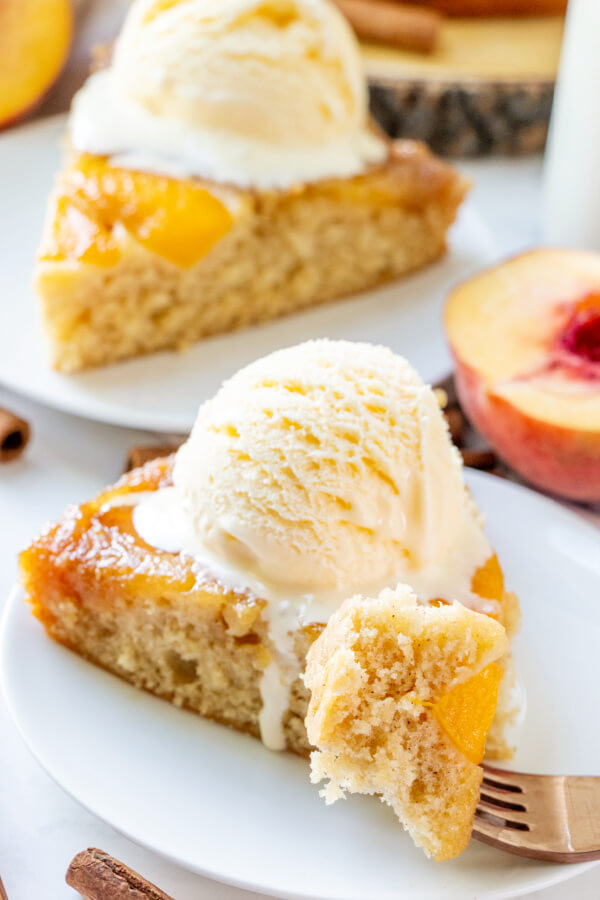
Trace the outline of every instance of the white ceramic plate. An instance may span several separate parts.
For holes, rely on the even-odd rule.
[[[64,411],[116,424],[172,432],[185,432],[192,426],[199,402],[212,395],[224,379],[244,364],[268,352],[316,336],[384,343],[408,357],[426,380],[434,381],[448,373],[449,359],[440,324],[441,306],[448,286],[492,260],[493,245],[487,229],[467,205],[451,232],[450,252],[443,260],[414,276],[382,289],[248,330],[203,341],[184,354],[162,353],[75,376],[63,376],[49,369],[31,284],[33,262],[43,220],[46,199],[60,162],[60,140],[66,119],[60,116],[20,128],[0,137],[0,194],[4,206],[11,210],[9,226],[2,235],[2,264],[0,274],[0,383]]]
[[[307,763],[290,755],[268,752],[258,741],[204,720],[136,690],[49,640],[16,591],[7,606],[0,638],[1,676],[8,705],[28,746],[48,773],[83,805],[135,841],[195,871],[223,881],[282,897],[336,900],[454,900],[513,897],[576,875],[591,863],[563,867],[520,859],[473,842],[459,859],[441,865],[428,861],[397,824],[391,810],[371,798],[354,797],[327,808],[308,779]],[[490,537],[498,550],[511,588],[518,590],[523,606],[523,628],[516,645],[517,667],[528,706],[518,733],[519,750],[513,766],[539,772],[599,774],[600,718],[595,714],[600,676],[600,563],[598,531],[551,501],[491,476],[470,473],[468,480],[481,507],[487,512]]]

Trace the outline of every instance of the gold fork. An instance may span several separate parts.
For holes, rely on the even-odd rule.
[[[484,776],[473,828],[473,838],[516,855],[564,863],[572,863],[600,859],[600,776],[549,776],[507,771],[484,765]]]

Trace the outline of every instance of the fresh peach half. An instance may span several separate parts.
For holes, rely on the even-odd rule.
[[[0,129],[15,122],[24,116],[40,102],[59,74],[66,59],[71,41],[73,28],[72,13],[70,0],[0,0]]]
[[[600,254],[566,250],[541,249],[524,254],[483,272],[458,286],[450,295],[445,310],[445,327],[456,366],[456,380],[459,397],[467,416],[510,466],[538,487],[568,498],[586,501],[600,501]]]

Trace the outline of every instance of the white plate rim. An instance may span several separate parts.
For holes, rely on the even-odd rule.
[[[2,611],[0,622],[0,686],[8,710],[17,730],[32,756],[49,777],[69,796],[96,817],[128,838],[187,870],[228,885],[270,896],[277,896],[285,900],[318,900],[318,894],[306,894],[292,890],[280,891],[275,895],[269,887],[229,875],[225,872],[217,871],[206,866],[193,865],[186,859],[165,851],[159,846],[140,840],[137,835],[104,816],[65,786],[59,774],[47,765],[31,741],[7,687],[1,650],[8,638],[11,617],[18,604],[22,603],[22,588],[17,584],[12,589]],[[538,891],[571,879],[598,865],[600,861],[590,861],[573,864],[547,864],[547,876],[542,876],[538,870],[535,878],[518,888],[512,887],[510,896],[501,889],[486,892],[482,895],[488,900],[504,900],[508,897],[524,896],[534,891]],[[569,510],[560,506],[552,499],[520,485],[503,480],[503,487],[510,493],[524,493],[541,508],[550,510],[567,524],[571,523],[594,532],[593,527]],[[496,477],[470,469],[468,479],[496,481]],[[455,894],[444,893],[445,900],[465,900]]]

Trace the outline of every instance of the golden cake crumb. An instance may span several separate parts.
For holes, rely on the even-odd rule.
[[[309,651],[304,681],[311,692],[306,724],[310,744],[319,748],[311,754],[312,782],[329,781],[322,794],[328,804],[344,796],[344,792],[380,795],[392,808],[417,845],[439,862],[460,855],[469,841],[482,778],[481,759],[485,734],[495,711],[501,670],[495,663],[507,650],[508,643],[504,627],[493,619],[456,604],[433,607],[420,605],[409,587],[401,584],[396,590],[384,590],[377,599],[355,597],[343,603]]]

